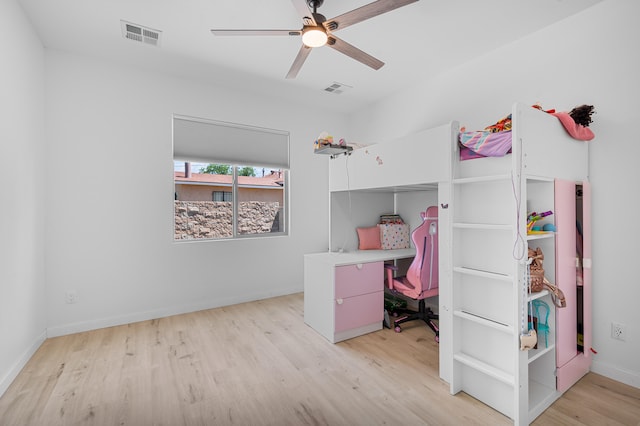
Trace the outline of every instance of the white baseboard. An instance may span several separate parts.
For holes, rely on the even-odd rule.
[[[19,358],[7,373],[0,381],[0,397],[3,395],[20,372],[38,349],[46,339],[48,334],[44,330],[35,340],[31,345]]]
[[[612,365],[600,362],[592,361],[591,371],[622,383],[638,388],[640,388],[640,372],[624,370]]]
[[[191,305],[173,306],[167,307],[155,310],[133,313],[120,316],[111,317],[72,323],[47,328],[47,337],[54,337],[115,326],[171,316],[237,304],[302,292],[303,289],[297,288],[284,289],[258,294],[252,294],[241,297],[235,297],[223,299],[218,299],[200,302]]]

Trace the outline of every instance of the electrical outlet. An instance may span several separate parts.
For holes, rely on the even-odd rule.
[[[77,303],[79,299],[76,291],[67,291],[65,294],[65,300],[67,304],[72,304]]]
[[[611,337],[614,339],[618,340],[625,341],[626,337],[626,325],[614,322],[612,322],[611,329]]]

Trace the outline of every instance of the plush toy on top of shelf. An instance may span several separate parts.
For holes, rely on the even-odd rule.
[[[321,154],[325,154],[330,155],[332,159],[341,154],[349,155],[353,148],[353,147],[347,145],[345,139],[341,138],[338,143],[339,144],[334,144],[334,138],[328,132],[324,131],[319,136],[314,143],[314,153]]]
[[[333,136],[329,135],[329,133],[325,131],[323,131],[318,137],[315,142],[314,145],[314,149],[316,150],[326,146],[329,146],[333,144]]]

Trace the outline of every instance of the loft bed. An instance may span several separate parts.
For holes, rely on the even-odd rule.
[[[330,162],[330,191],[393,189],[404,190],[414,187],[418,188],[426,184],[432,184],[450,179],[450,158],[451,146],[457,138],[459,130],[458,122],[452,122],[447,124],[428,129],[393,140],[361,147],[352,151],[347,155],[338,157]]]
[[[440,340],[446,354],[439,362],[449,364],[451,371],[451,393],[465,392],[513,419],[515,424],[529,424],[590,369],[591,360],[591,325],[590,193],[588,178],[589,151],[589,130],[577,139],[560,117],[521,103],[512,106],[510,131],[497,132],[491,137],[500,138],[499,155],[471,159],[459,142],[455,142],[452,160],[450,223],[451,270],[450,299],[441,301],[450,307],[449,323],[441,327],[441,336],[451,335],[451,341]],[[543,247],[545,255],[545,277],[563,289],[566,297],[566,308],[554,308],[550,292],[526,293],[526,247]],[[536,349],[521,350],[522,335],[532,327],[526,319],[530,314],[529,308],[534,300],[546,302],[551,308],[546,331],[538,333]],[[528,211],[554,211],[548,220],[557,227],[557,231],[538,235],[528,234],[526,226]],[[577,277],[576,258],[583,256],[584,278]],[[576,237],[576,225],[579,220],[585,229],[584,241]],[[459,139],[484,136],[460,133]],[[581,241],[582,250],[576,255],[576,243]]]
[[[439,303],[441,336],[439,350],[440,377],[451,385],[451,394],[464,391],[512,418],[516,424],[527,424],[543,411],[589,367],[590,323],[584,322],[584,353],[576,355],[565,366],[555,362],[555,345],[528,353],[519,351],[517,312],[524,304],[518,293],[522,267],[512,256],[515,235],[526,225],[526,210],[530,203],[541,211],[554,210],[554,179],[586,183],[583,188],[588,196],[588,144],[572,137],[558,117],[517,102],[512,108],[511,153],[498,157],[486,157],[465,161],[460,156],[458,123],[454,122],[396,140],[362,147],[330,159],[329,253],[324,253],[322,258],[346,257],[352,262],[385,254],[359,251],[356,227],[375,225],[381,213],[398,213],[413,230],[419,223],[418,212],[430,205],[439,205],[440,264],[441,278]],[[548,261],[544,268],[549,277],[555,277],[554,243],[561,240],[554,235],[530,240],[524,230],[524,242],[543,245]],[[551,316],[549,342],[556,339],[556,317]],[[575,319],[558,317],[558,323],[575,323]],[[590,305],[590,296],[585,293],[583,310]],[[521,189],[518,208],[512,195]],[[536,298],[550,299],[549,292],[541,292]],[[585,241],[585,261],[591,256]],[[394,259],[413,254],[409,251],[401,256],[387,255]]]
[[[551,176],[566,179],[582,180],[587,178],[588,152],[586,141],[593,139],[594,135],[588,127],[576,123],[568,113],[543,110],[517,102],[508,118],[513,121],[510,130],[494,131],[503,124],[504,119],[486,129],[478,131],[460,131],[455,156],[459,161],[454,162],[454,176],[459,177],[496,174],[509,172],[512,167],[513,143],[519,144],[518,152],[521,156],[522,166],[530,176]],[[589,118],[582,118],[577,121],[584,123],[590,122]]]
[[[400,215],[412,230],[417,227],[421,220],[419,213],[429,206],[449,203],[442,197],[448,197],[447,191],[438,191],[439,186],[450,183],[451,174],[451,162],[452,146],[456,143],[460,127],[456,121],[445,124],[396,139],[366,146],[355,149],[346,155],[336,157],[329,161],[330,175],[329,185],[330,197],[330,251],[351,251],[357,249],[358,243],[356,228],[375,225],[378,221],[381,214],[394,213]],[[439,223],[443,223],[442,216]]]
[[[512,152],[512,113],[493,124],[480,131],[467,131],[463,128],[459,134],[460,160],[465,160],[488,157],[501,157]],[[556,112],[555,109],[545,111],[538,105],[533,105],[532,107],[556,117],[570,136],[574,139],[582,141],[591,141],[595,136],[588,126],[592,122],[593,106],[589,105],[582,105],[574,108],[569,112]]]
[[[330,199],[329,222],[329,252],[312,259],[307,255],[304,261],[323,259],[338,266],[338,259],[346,259],[350,262],[367,262],[373,259],[388,259],[400,264],[415,256],[415,248],[391,250],[359,250],[357,228],[375,225],[383,214],[399,214],[411,230],[416,228],[422,221],[420,214],[427,206],[439,205],[439,253],[448,253],[449,213],[451,172],[453,148],[457,142],[460,127],[456,121],[445,124],[396,139],[355,149],[349,154],[336,156],[329,161],[329,195]],[[450,364],[443,362],[440,366],[440,377],[448,383],[451,379]],[[448,356],[443,351],[450,336],[441,341],[440,360]],[[440,256],[440,270],[445,272],[447,256]],[[441,301],[447,299],[447,288],[440,288]],[[305,278],[305,302],[307,298],[307,288],[312,289]],[[310,316],[313,316],[313,306],[309,306]],[[313,281],[312,271],[308,280]],[[438,310],[445,311],[441,305]]]

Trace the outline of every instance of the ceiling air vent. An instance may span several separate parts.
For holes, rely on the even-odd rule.
[[[121,21],[121,25],[123,37],[127,39],[154,46],[159,46],[162,32],[160,31],[145,27],[125,21]]]
[[[334,83],[324,89],[324,91],[335,94],[339,94],[343,93],[347,90],[352,88],[353,87],[340,83],[336,82],[332,82]]]

